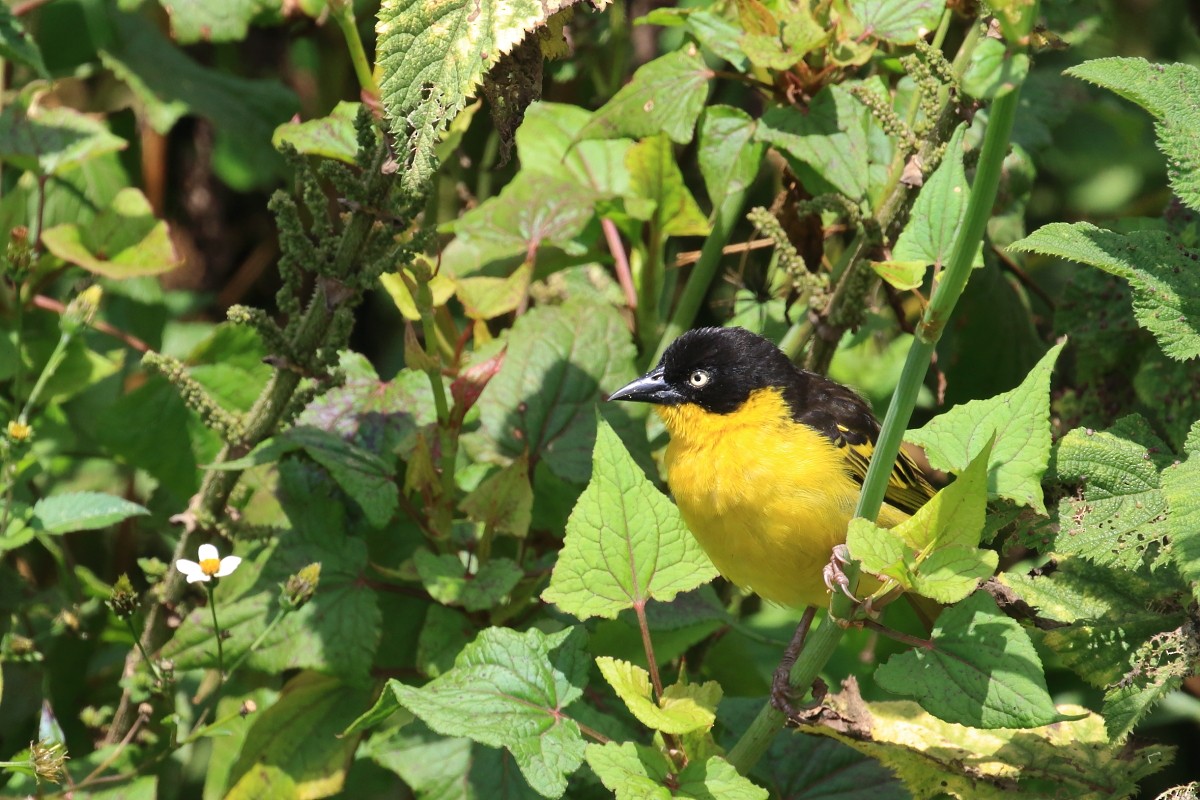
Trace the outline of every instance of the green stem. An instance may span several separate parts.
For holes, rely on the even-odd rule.
[[[343,34],[360,87],[370,98],[380,98],[380,91],[376,82],[361,39],[357,27],[352,0],[332,0],[327,4],[331,14]]]
[[[44,389],[50,378],[61,364],[66,355],[66,349],[73,337],[71,333],[63,332],[54,350],[44,366],[18,418],[20,423],[27,423],[30,412]]]
[[[938,282],[908,354],[898,386],[885,417],[855,513],[859,517],[875,520],[880,510],[891,470],[899,451],[901,441],[929,365],[932,352],[971,272],[971,262],[981,240],[998,191],[1000,175],[1019,99],[1019,87],[993,102],[963,226],[960,230],[945,271]],[[762,756],[785,722],[783,714],[767,704],[727,756],[739,773],[746,774]],[[845,629],[828,619],[811,634],[791,674],[792,687],[810,687],[840,643]],[[831,597],[831,616],[847,620],[854,612],[853,604],[840,591]],[[857,585],[858,564],[852,562],[846,569],[850,592],[854,592]]]
[[[214,587],[213,582],[211,579],[206,585],[209,598],[209,605],[211,613],[217,645],[218,663],[218,686],[223,685],[225,678],[223,655],[223,644],[222,633],[217,618]]]
[[[692,269],[670,319],[666,325],[650,365],[656,364],[669,344],[682,333],[691,327],[716,273],[725,247],[741,214],[749,187],[729,192],[719,208],[711,231],[704,243],[699,257]]]
[[[438,350],[438,333],[434,316],[434,300],[427,281],[418,281],[416,299],[420,314],[427,361],[435,365],[425,370],[431,385],[437,414],[441,459],[441,484],[442,498],[438,505],[433,527],[443,535],[448,535],[453,513],[454,500],[456,491],[455,469],[457,458],[457,432],[452,430],[451,413],[440,368],[441,360]]]
[[[143,660],[147,665],[156,680],[162,682],[162,677],[157,668],[156,664],[146,651],[140,639],[139,633],[134,626],[132,615],[124,619],[134,639],[135,645],[140,652]]]
[[[292,609],[286,605],[281,607],[280,611],[254,640],[246,651],[241,654],[238,658],[230,667],[226,677],[232,676],[244,663],[249,657],[266,639],[277,625],[283,620]]]

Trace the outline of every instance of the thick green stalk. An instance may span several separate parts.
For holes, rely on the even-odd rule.
[[[1019,99],[1019,88],[994,101],[963,226],[960,230],[946,268],[938,281],[911,347],[898,385],[882,426],[856,511],[857,516],[875,520],[881,507],[889,476],[936,344],[971,272],[973,256],[979,246],[998,191],[1000,176]],[[783,715],[768,703],[729,753],[728,760],[744,775],[756,764],[785,722]],[[809,638],[791,674],[792,687],[808,689],[836,649],[845,630],[827,619]],[[831,598],[831,615],[847,619],[853,611],[847,597],[836,591]],[[851,593],[857,585],[857,568],[853,563],[847,570]]]
[[[329,11],[343,34],[356,75],[363,92],[375,99],[380,98],[380,91],[375,79],[360,36],[357,27],[352,0],[332,0],[328,4]]]
[[[692,325],[716,273],[725,247],[739,218],[745,202],[748,186],[739,191],[730,191],[718,210],[712,230],[704,242],[699,258],[693,267],[671,317],[666,325],[650,365],[656,364],[669,344]]]

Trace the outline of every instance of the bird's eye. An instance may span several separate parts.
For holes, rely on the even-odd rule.
[[[689,375],[688,380],[689,384],[694,388],[701,388],[705,386],[710,382],[711,378],[710,374],[704,370],[695,370]]]

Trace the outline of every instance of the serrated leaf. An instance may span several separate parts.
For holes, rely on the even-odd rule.
[[[869,163],[866,108],[845,89],[836,84],[823,88],[804,111],[788,106],[769,110],[760,119],[755,138],[782,151],[813,193],[836,191],[853,200],[858,200],[865,196],[869,179]]]
[[[902,265],[917,262],[921,265],[920,272],[903,273],[908,285],[903,287],[893,283],[898,288],[912,289],[920,285],[927,265],[942,266],[948,258],[963,222],[970,190],[963,163],[963,141],[966,125],[960,124],[947,144],[942,161],[920,190],[907,223],[898,238],[892,253],[892,263],[898,262]]]
[[[580,300],[570,300],[559,306],[540,306],[519,317],[509,332],[507,352],[502,367],[479,397],[481,430],[463,437],[464,444],[477,459],[508,464],[528,453],[531,472],[536,473],[537,463],[544,463],[556,476],[582,485],[591,473],[591,454],[595,433],[595,404],[606,391],[612,391],[635,377],[634,350],[628,327],[613,307]]]
[[[703,236],[709,232],[709,225],[683,181],[683,177],[675,160],[671,145],[665,136],[660,135],[647,138],[630,148],[626,156],[626,164],[631,177],[631,188],[637,195],[655,202],[652,223],[664,236]]]
[[[403,152],[402,182],[407,191],[423,191],[436,167],[434,152],[439,137],[480,84],[486,72],[525,39],[527,33],[546,23],[550,16],[574,4],[574,0],[516,0],[501,4],[481,4],[468,0],[449,0],[434,4],[416,0],[385,0],[378,14],[376,64],[382,76],[380,81],[381,99],[397,139],[408,144]]]
[[[54,534],[105,528],[134,516],[149,515],[149,511],[142,506],[113,495],[93,492],[72,492],[54,495],[38,500],[33,507],[31,525],[35,529]]]
[[[1192,210],[1200,210],[1200,89],[1200,70],[1189,64],[1152,64],[1140,58],[1107,58],[1089,61],[1066,70],[1065,74],[1085,80],[1106,88],[1146,109],[1156,120],[1155,128],[1159,146],[1167,158],[1169,180],[1174,193]]]
[[[706,108],[700,124],[697,158],[712,207],[719,210],[729,195],[747,191],[757,175],[766,148],[754,139],[757,122],[742,110],[730,106],[713,105]]]
[[[0,116],[0,159],[23,169],[45,176],[52,176],[93,158],[126,148],[128,144],[125,140],[111,133],[104,122],[64,106],[40,109],[34,115],[16,103],[6,106]]]
[[[830,33],[814,17],[812,12],[806,5],[785,3],[769,9],[771,17],[770,24],[762,25],[767,30],[742,34],[739,44],[746,57],[754,66],[777,71],[785,71],[791,69],[811,51],[819,47],[829,39]]]
[[[1123,742],[1147,712],[1167,695],[1179,687],[1184,679],[1197,673],[1197,665],[1200,661],[1200,641],[1197,637],[1197,627],[1192,621],[1185,621],[1181,627],[1156,635],[1143,643],[1133,658],[1133,667],[1121,682],[1111,687],[1105,696],[1103,711],[1108,732],[1114,742]]]
[[[1055,474],[1060,481],[1079,481],[1085,483],[1081,496],[1063,498],[1058,509],[1060,528],[1053,547],[1060,552],[1079,555],[1101,565],[1117,565],[1134,570],[1157,547],[1161,547],[1170,533],[1167,501],[1161,490],[1158,468],[1150,456],[1152,445],[1130,434],[1075,429],[1061,439],[1055,448]]]
[[[516,585],[525,573],[512,559],[494,558],[489,560],[474,572],[469,572],[457,555],[451,554],[437,555],[421,548],[414,555],[415,564],[422,583],[433,598],[442,604],[460,606],[471,612],[487,609],[497,605]]]
[[[980,42],[974,51],[962,79],[963,90],[970,96],[981,99],[994,99],[1012,91],[1023,83],[1029,71],[1029,57],[1023,52],[1015,52],[1010,50],[1004,41],[988,37]]]
[[[869,36],[899,44],[913,44],[936,27],[946,4],[940,0],[847,0],[846,6],[852,17],[844,22],[847,38],[859,40]]]
[[[623,87],[603,106],[594,113],[591,119],[577,134],[577,140],[620,138],[625,137],[638,139],[664,132],[674,143],[685,144],[691,142],[696,123],[708,94],[708,82],[714,75],[693,47],[666,54],[643,65],[636,71],[628,84]]]
[[[976,400],[961,404],[936,417],[921,429],[907,432],[906,439],[923,447],[931,464],[938,469],[957,471],[963,470],[994,436],[995,442],[989,463],[989,495],[1006,498],[1046,514],[1040,481],[1047,466],[1050,452],[1049,401],[1049,381],[1056,360],[1066,340],[1050,348],[1018,387],[987,400]]]
[[[715,722],[715,710],[722,694],[720,685],[713,680],[702,684],[675,684],[665,689],[661,701],[654,701],[649,673],[644,669],[629,662],[603,656],[595,659],[601,674],[636,718],[649,728],[670,734],[681,734],[709,730]]]
[[[29,35],[7,4],[2,4],[0,8],[0,58],[26,65],[45,80],[50,78],[45,66],[39,47]]]
[[[57,257],[97,274],[117,280],[161,274],[174,269],[184,263],[172,243],[166,222],[156,219],[148,200],[138,189],[130,187],[120,190],[111,203],[84,227],[68,223],[49,228],[42,234],[42,240],[48,250]]]
[[[933,648],[918,648],[896,655],[875,671],[876,682],[887,691],[916,698],[921,707],[941,720],[979,728],[1030,728],[1048,724],[1061,719],[1047,690],[1041,662],[1026,632],[1018,623],[1001,613],[988,593],[978,592],[941,613],[932,634]]]
[[[931,262],[924,260],[900,261],[890,260],[880,262],[870,261],[872,268],[879,277],[898,290],[907,291],[918,288],[922,285],[925,274]]]
[[[1186,245],[1166,231],[1144,230],[1123,234],[1082,223],[1054,223],[1044,226],[1010,247],[1020,251],[1038,253],[1085,263],[1128,281],[1133,291],[1134,313],[1139,325],[1152,333],[1165,353],[1175,359],[1186,360],[1200,356],[1200,278],[1194,268],[1195,260],[1200,258],[1200,249]]]
[[[1187,459],[1164,470],[1161,474],[1161,488],[1169,509],[1168,524],[1172,546],[1171,557],[1184,579],[1191,585],[1193,596],[1200,603],[1200,420],[1192,425],[1184,450]]]
[[[980,580],[990,576],[998,564],[998,554],[978,547],[984,526],[987,495],[987,467],[991,452],[990,442],[951,485],[941,490],[914,514],[891,529],[881,528],[861,519],[852,521],[847,538],[847,544],[852,555],[859,559],[866,571],[898,582],[901,586],[942,603],[957,602],[975,590]]]
[[[305,155],[314,155],[337,160],[354,166],[358,148],[355,122],[362,104],[340,100],[328,116],[302,122],[288,122],[277,127],[272,137],[272,144],[277,150],[286,145]]]
[[[694,761],[677,773],[676,768],[659,750],[630,742],[609,742],[603,745],[591,744],[587,746],[587,762],[605,786],[620,800],[669,800],[673,798],[691,798],[695,800],[767,800],[768,792],[737,773],[731,765],[719,756],[703,761]]]
[[[356,710],[370,700],[370,689],[347,687],[335,678],[305,671],[288,682],[275,702],[252,717],[246,740],[229,775],[230,790],[224,797],[246,800],[268,797],[320,798],[336,794],[342,789],[350,759],[357,745],[357,737],[338,736],[353,718]],[[281,785],[286,785],[293,794],[279,792]]]
[[[878,760],[899,776],[916,798],[933,798],[947,795],[964,800],[1004,800],[1016,796],[1038,800],[1060,797],[1124,797],[1134,792],[1141,777],[1157,771],[1172,760],[1175,749],[1158,745],[1129,750],[1111,747],[1102,717],[1079,706],[1059,706],[1063,721],[1030,730],[979,730],[941,721],[923,712],[914,702],[900,701],[864,703],[855,685],[825,700],[835,711],[839,724],[804,726],[801,730],[835,739]]]
[[[686,9],[663,8],[654,10],[659,13],[669,13],[675,11],[686,14],[684,25],[686,30],[706,49],[727,61],[740,72],[747,72],[751,65],[743,48],[739,46],[745,31],[721,14],[704,7],[694,7]]]
[[[566,787],[566,777],[583,763],[584,743],[577,724],[561,714],[562,710],[581,695],[588,666],[582,650],[587,638],[575,627],[549,636],[534,628],[522,634],[509,629],[489,628],[459,654],[453,669],[418,689],[392,680],[387,684],[398,700],[440,735],[463,736],[492,747],[505,747],[512,753],[529,785],[547,797],[560,797]]]
[[[591,481],[570,515],[565,541],[542,599],[580,618],[599,616],[612,619],[622,610],[645,604],[651,598],[667,601],[716,577],[716,571],[680,517],[678,509],[650,483],[608,424],[601,420],[597,431]]]

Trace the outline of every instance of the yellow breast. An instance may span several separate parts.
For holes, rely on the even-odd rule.
[[[692,404],[657,407],[671,437],[666,453],[668,482],[682,516],[721,574],[771,601],[789,606],[826,605],[827,591],[821,575],[835,545],[845,541],[847,525],[857,501],[859,486],[849,475],[841,452],[817,430],[792,422],[789,410],[779,390],[767,389],[755,392],[740,409],[730,414],[714,414]],[[886,506],[880,524],[894,524],[905,515]]]

